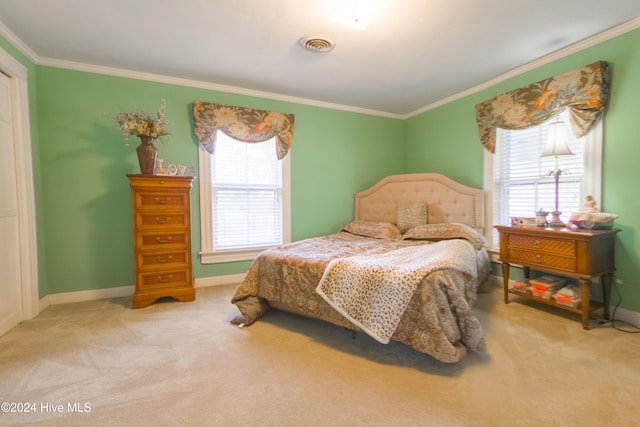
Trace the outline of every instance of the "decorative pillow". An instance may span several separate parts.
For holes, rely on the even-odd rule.
[[[425,203],[416,203],[409,205],[399,206],[397,209],[397,225],[401,233],[405,233],[410,229],[419,225],[423,225],[428,223],[428,205]]]
[[[402,239],[425,240],[441,240],[462,238],[471,242],[478,251],[487,245],[486,239],[478,231],[471,227],[460,223],[442,223],[440,224],[425,224],[413,228],[403,235]]]
[[[359,220],[355,220],[344,226],[342,230],[350,233],[367,237],[370,237],[382,239],[398,239],[401,235],[400,231],[396,225],[388,222],[382,222]]]

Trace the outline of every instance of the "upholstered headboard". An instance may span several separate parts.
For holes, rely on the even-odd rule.
[[[439,223],[462,223],[477,229],[480,233],[484,233],[484,190],[465,186],[443,175],[435,173],[418,173],[416,174],[404,174],[387,176],[372,187],[355,195],[355,219],[396,223],[397,210],[399,206],[408,205],[418,202],[426,202],[428,206],[428,222],[432,224]]]

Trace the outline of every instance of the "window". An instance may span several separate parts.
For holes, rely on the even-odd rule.
[[[211,155],[200,149],[200,178],[202,247],[201,254],[203,263],[227,262],[252,259],[264,249],[289,241],[289,155],[279,161],[275,155],[276,138],[260,143],[249,143],[238,141],[218,131],[215,154]]]
[[[536,211],[542,209],[550,212],[555,209],[555,179],[548,173],[557,167],[554,158],[539,158],[547,139],[549,124],[557,120],[564,121],[569,148],[576,155],[558,157],[558,166],[564,173],[560,176],[559,193],[559,210],[563,213],[562,220],[567,222],[570,213],[582,208],[585,194],[591,194],[600,204],[601,188],[602,126],[601,119],[585,137],[577,139],[571,129],[569,111],[566,110],[545,123],[521,130],[512,130],[498,129],[497,134],[495,154],[485,152],[485,189],[489,191],[492,200],[488,217],[491,222],[486,229],[493,232],[487,236],[493,248],[497,246],[497,232],[493,229],[493,225],[509,225],[511,216],[534,217]]]

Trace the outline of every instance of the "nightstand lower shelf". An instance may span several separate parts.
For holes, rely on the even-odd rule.
[[[547,299],[533,295],[524,291],[521,291],[517,289],[511,288],[508,291],[508,293],[541,303],[563,310],[572,312],[582,316],[583,313],[583,309],[581,305],[575,306],[575,307],[567,305],[560,304],[556,302],[552,299]],[[589,304],[589,308],[586,310],[588,314],[590,314],[605,307],[604,304],[591,300]],[[605,319],[609,319],[608,310],[604,315]]]

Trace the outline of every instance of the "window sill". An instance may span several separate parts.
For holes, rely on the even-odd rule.
[[[244,261],[253,261],[260,253],[269,248],[270,247],[263,247],[261,248],[253,248],[249,250],[228,251],[214,252],[200,252],[201,262],[203,264],[211,264]]]

